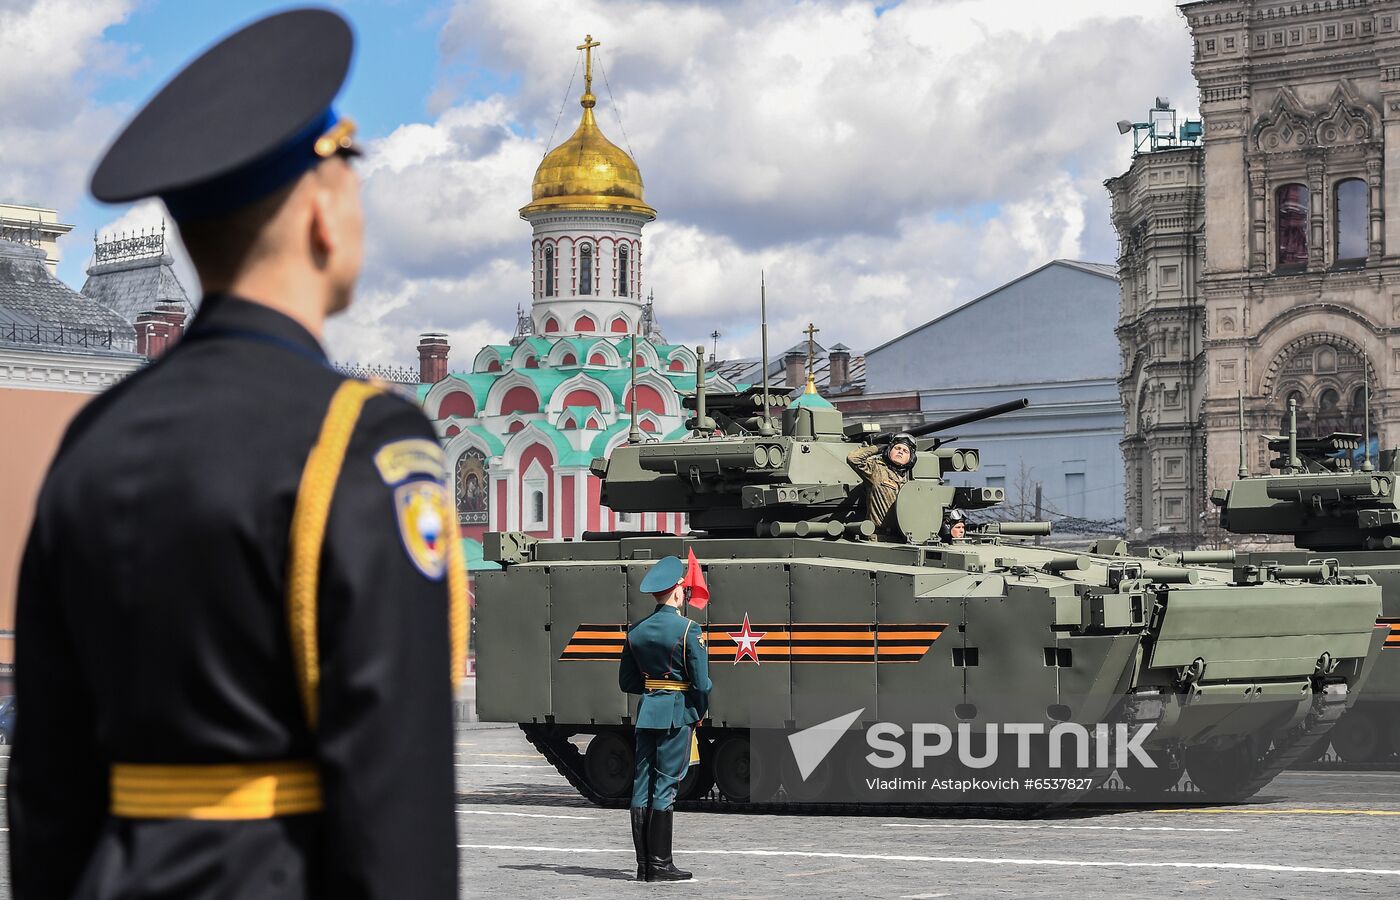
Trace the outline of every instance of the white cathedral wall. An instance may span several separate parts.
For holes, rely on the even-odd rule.
[[[560,335],[576,334],[573,327],[580,314],[592,314],[599,332],[608,332],[610,322],[620,314],[628,321],[629,331],[634,329],[640,317],[643,293],[641,231],[648,218],[639,215],[617,212],[593,211],[562,211],[531,214],[530,219],[533,229],[532,252],[533,292],[532,317],[536,334],[545,334],[545,320],[551,314],[560,322]],[[579,295],[579,248],[585,242],[594,249],[595,278],[592,293]],[[623,244],[627,246],[631,255],[625,296],[617,295],[617,248]],[[556,276],[554,297],[545,297],[544,249],[547,245],[554,247]]]

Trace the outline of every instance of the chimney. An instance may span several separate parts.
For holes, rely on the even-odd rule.
[[[829,375],[828,390],[835,391],[842,389],[849,381],[850,350],[846,345],[838,343],[832,347],[829,353]]]
[[[793,348],[786,352],[784,356],[786,385],[789,388],[802,388],[806,385],[805,369],[806,355],[805,351],[799,348]]]
[[[447,377],[450,346],[445,333],[425,333],[420,336],[420,340],[417,346],[420,366],[420,382],[426,384],[434,384]]]
[[[133,325],[136,335],[136,351],[152,360],[156,359],[173,346],[183,336],[186,313],[181,303],[161,303],[154,309],[139,314]]]

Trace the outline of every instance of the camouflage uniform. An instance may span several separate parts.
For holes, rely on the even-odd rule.
[[[902,472],[889,464],[884,455],[885,447],[878,445],[871,445],[851,451],[846,460],[860,475],[867,484],[868,517],[880,532],[886,531],[886,522],[900,490],[908,480],[908,470]]]

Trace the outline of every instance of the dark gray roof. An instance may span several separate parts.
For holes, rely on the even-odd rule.
[[[996,294],[1022,281],[1029,279],[1054,266],[1059,266],[1076,270],[1115,281],[1119,279],[1116,265],[1065,259],[1054,259],[1043,265],[994,288],[979,296],[955,307],[929,321],[922,324],[867,351],[870,355],[907,338]]]
[[[188,316],[193,314],[194,307],[172,268],[173,260],[169,254],[94,265],[88,269],[88,278],[82,289],[84,295],[115,310],[129,322],[134,322],[140,314],[155,309],[158,304],[169,303],[179,304]]]
[[[124,352],[134,351],[135,334],[130,324],[113,310],[74,291],[48,271],[43,250],[0,239],[0,341],[25,344],[63,344]]]
[[[710,364],[708,368],[735,384],[760,384],[762,377],[761,358],[753,357],[718,361]],[[805,388],[805,357],[807,350],[805,342],[787,351],[793,353],[800,347],[804,360],[804,383],[796,388],[785,388],[786,367],[783,354],[769,358],[770,387],[783,390],[794,396]],[[834,396],[863,390],[865,378],[865,356],[851,355],[848,368],[848,380],[846,385],[836,391]],[[815,384],[822,393],[827,393],[830,377],[828,352],[818,346],[815,353],[813,373]]]

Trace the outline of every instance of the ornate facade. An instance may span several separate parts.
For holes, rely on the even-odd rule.
[[[1109,182],[1123,251],[1123,398],[1129,431],[1124,443],[1130,519],[1154,537],[1165,527],[1184,544],[1209,536],[1209,491],[1228,486],[1240,467],[1238,403],[1243,396],[1246,467],[1265,471],[1270,457],[1262,434],[1279,433],[1289,398],[1297,399],[1303,433],[1359,428],[1364,385],[1370,381],[1372,438],[1387,447],[1400,439],[1400,1],[1348,0],[1283,4],[1240,0],[1205,0],[1180,7],[1194,38],[1194,61],[1204,123],[1203,148],[1139,155],[1126,175]],[[1172,200],[1163,179],[1170,168],[1185,174]],[[1166,402],[1180,372],[1179,410]],[[1169,287],[1164,269],[1177,265],[1179,286]],[[1186,220],[1198,208],[1203,228]]]

